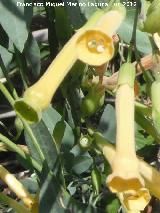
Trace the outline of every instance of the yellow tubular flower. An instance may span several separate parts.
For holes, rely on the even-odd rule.
[[[23,99],[16,101],[14,106],[17,113],[21,115],[27,120],[31,122],[38,122],[40,119],[41,115],[41,111],[48,107],[55,92],[62,81],[74,63],[77,59],[77,56],[75,50],[75,44],[79,35],[80,33],[81,35],[81,29],[79,32],[75,34],[72,38],[64,47],[51,64],[48,68],[47,70],[41,78],[32,86],[26,90],[24,94]]]
[[[160,184],[160,173],[158,172],[153,168],[142,160],[138,160],[139,162],[139,171],[144,178],[145,182],[147,188],[141,188],[138,190],[129,190],[122,192],[117,193],[118,197],[119,197],[122,204],[124,205],[128,212],[132,211],[130,212],[136,213],[142,210],[146,207],[149,202],[151,197],[150,196],[149,191],[155,196],[159,198],[160,194],[160,190],[158,189],[157,184]],[[116,151],[114,147],[114,146],[107,142],[107,140],[97,133],[95,133],[94,136],[96,144],[97,144],[102,151],[103,155],[109,162],[111,166],[116,155]],[[132,166],[133,162],[131,165]]]
[[[5,182],[4,183],[8,185],[8,186],[11,190],[12,191],[17,195],[17,197],[21,199],[27,207],[31,209],[33,204],[34,204],[34,199],[25,188],[14,176],[15,175],[10,174],[4,167],[0,165],[0,179]]]
[[[160,199],[160,188],[158,187],[156,187],[160,185],[160,172],[159,172],[154,168],[147,163],[141,159],[138,159],[139,163],[139,171],[142,176],[143,177],[145,182],[145,186],[149,189],[150,193],[156,197],[156,198]],[[103,153],[104,157],[108,160],[111,165],[116,153],[114,146],[107,142],[107,140],[105,139],[100,135],[96,133],[95,136],[96,141],[97,145],[98,145],[100,141],[104,143],[99,145],[99,146]]]
[[[16,101],[14,105],[15,111],[29,122],[38,122],[41,117],[41,111],[48,107],[55,92],[65,77],[76,60],[79,59],[86,63],[90,65],[100,65],[104,63],[112,58],[114,53],[114,48],[112,39],[110,36],[119,26],[120,24],[119,20],[123,20],[125,14],[124,10],[120,10],[115,12],[110,11],[105,15],[104,11],[99,10],[89,21],[86,25],[77,31],[77,33],[70,39],[57,56],[53,61],[47,70],[41,78],[32,86],[26,90],[22,99]],[[104,25],[108,23],[110,26],[112,21],[114,23],[113,27]],[[113,12],[114,14],[114,22],[113,19]]]
[[[113,173],[108,177],[107,182],[111,191],[115,193],[131,190],[136,190],[136,191],[144,187],[144,182],[142,178],[139,173],[139,167],[138,160],[136,156],[135,148],[134,125],[134,86],[135,70],[134,66],[130,63],[126,63],[122,65],[119,74],[118,83],[118,87],[116,95],[116,117],[117,123],[116,146],[116,154],[111,165],[112,167]]]

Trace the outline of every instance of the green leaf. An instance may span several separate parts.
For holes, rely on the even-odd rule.
[[[93,161],[91,157],[87,156],[78,156],[74,158],[74,160],[73,164],[72,169],[76,174],[80,174],[88,170],[93,163]]]
[[[70,196],[66,190],[60,185],[58,180],[56,179],[54,175],[48,174],[44,179],[42,183],[41,182],[40,199],[40,205],[39,212],[42,213],[46,212],[49,213],[67,213],[71,212],[82,213],[104,213],[104,211],[100,211],[95,208],[91,206],[88,206],[75,200],[74,199],[74,198]]]
[[[118,199],[114,197],[110,197],[108,201],[108,205],[106,207],[106,212],[109,213],[117,213],[119,208],[120,208],[120,204]]]
[[[66,9],[71,23],[75,29],[79,29],[85,22],[85,18],[84,17],[81,13],[80,7],[78,6],[69,6],[67,3],[66,5]],[[72,0],[72,3],[74,3],[78,5],[78,0]]]
[[[137,111],[135,111],[135,119],[136,123],[142,127],[146,132],[147,133],[153,137],[156,141],[156,142],[160,143],[160,138],[155,129],[152,123],[151,119],[147,118],[146,116],[141,113]]]
[[[57,148],[54,140],[45,123],[42,118],[42,120],[39,123],[31,126],[32,131],[38,143],[43,154],[47,164],[50,169],[54,171],[57,161],[58,154],[57,153]],[[43,162],[41,162],[39,155],[37,151],[32,142],[32,140],[28,134],[26,132],[26,140],[28,147],[30,150],[32,156],[42,165]]]
[[[33,194],[37,194],[36,193],[38,190],[39,189],[38,184],[35,176],[35,178],[31,177],[33,178],[25,178],[21,180],[21,182],[24,186],[29,192],[29,193]]]
[[[4,63],[5,67],[7,68],[12,59],[12,55],[13,56],[10,52],[6,51],[8,50],[6,49],[0,45],[0,54]],[[3,73],[2,72],[1,67],[0,69],[0,78],[4,77]]]
[[[89,153],[85,150],[81,148],[80,147],[78,144],[74,146],[70,152],[70,154],[72,154],[75,156],[72,156],[73,159],[70,164],[71,168],[72,171],[77,174],[82,174],[82,173],[87,171],[92,165],[93,164],[93,160]]]
[[[133,10],[128,10],[127,13],[126,19],[124,20],[118,31],[118,33],[120,36],[125,42],[129,44],[132,36],[133,26],[134,20],[135,10],[131,9]],[[141,32],[141,31],[137,29],[136,34],[136,41],[137,49],[141,52],[145,54],[151,53],[152,52],[152,48],[147,33]]]
[[[143,128],[142,128],[138,125],[136,125],[136,149],[139,150],[145,147],[146,146],[153,145],[154,141],[153,137],[152,136],[147,134]]]
[[[116,137],[115,139],[116,131],[116,125],[115,110],[113,106],[109,104],[107,104],[102,115],[99,123],[98,130],[102,133],[104,137],[112,143],[115,143]]]
[[[33,12],[33,7],[31,6],[27,6],[25,7],[24,8],[24,16],[26,21],[27,27],[28,28],[29,28],[32,20]],[[28,3],[29,4],[34,2],[31,0],[24,0],[25,4]]]
[[[56,123],[62,120],[62,117],[54,108],[50,107],[48,109],[43,112],[42,118],[48,128],[49,132],[53,135],[53,129],[55,135],[55,129],[54,131],[55,126],[57,129]],[[68,151],[73,146],[74,142],[74,137],[73,132],[71,128],[65,120],[61,132],[63,136],[61,143],[61,149],[64,151]]]
[[[1,25],[0,23],[0,45],[7,49],[8,49],[9,40],[8,36]]]
[[[61,143],[64,135],[64,130],[65,132],[66,125],[64,121],[65,120],[61,120],[57,122],[54,128],[53,132],[53,136],[59,148],[61,147]]]
[[[59,42],[60,40],[61,45],[63,45],[68,41],[71,36],[72,32],[68,17],[68,16],[64,7],[55,7],[55,22],[56,34],[58,38]]]
[[[26,44],[24,52],[27,60],[30,65],[31,65],[33,77],[36,78],[40,75],[41,64],[40,55],[40,50],[38,45],[37,42],[32,35],[33,34],[30,34]]]
[[[1,24],[3,28],[6,32],[19,51],[22,52],[26,41],[28,36],[28,34],[25,17],[24,12],[24,8],[23,6],[19,7],[17,5],[17,1],[13,0],[8,1],[4,0],[1,0],[0,5],[0,16]],[[24,0],[19,0],[19,2],[24,3]]]

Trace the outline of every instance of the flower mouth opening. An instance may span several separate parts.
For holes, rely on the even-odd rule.
[[[77,47],[78,59],[79,59],[85,63],[89,64],[90,65],[98,66],[103,64],[108,61],[113,57],[114,52],[114,48],[112,38],[110,37],[102,31],[98,29],[94,30],[88,30],[82,34],[78,40],[77,41]]]
[[[28,122],[31,123],[35,123],[39,122],[41,118],[41,114],[40,111],[38,111],[33,107],[25,101],[26,100],[22,98],[22,99],[19,100],[15,102],[14,107],[15,110],[18,115],[23,118]]]
[[[108,177],[107,182],[108,185],[110,189],[113,193],[115,192],[117,193],[125,191],[134,190],[136,191],[143,187],[143,186],[141,182],[138,177],[134,177],[129,179],[125,179],[121,177],[117,176],[115,176],[113,177],[112,175]]]

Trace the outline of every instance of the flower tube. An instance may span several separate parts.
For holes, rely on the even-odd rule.
[[[11,190],[12,191],[17,195],[17,197],[21,199],[27,207],[31,209],[33,204],[34,204],[34,199],[20,182],[11,174],[2,166],[0,164],[0,179],[5,182],[4,183],[8,185],[8,186]]]
[[[139,173],[139,167],[138,160],[136,156],[135,148],[134,127],[134,87],[135,71],[135,67],[130,63],[126,63],[121,66],[118,79],[118,87],[116,95],[116,117],[117,123],[116,146],[116,154],[111,165],[112,167],[113,173],[108,177],[107,182],[111,191],[115,193],[131,190],[138,190],[144,187],[144,182],[142,178]]]
[[[114,47],[112,39],[110,36],[119,26],[120,24],[119,20],[123,20],[125,13],[120,10],[115,12],[111,11],[107,12],[107,14],[100,10],[92,17],[86,25],[77,31],[75,35],[70,39],[57,56],[53,61],[47,70],[41,78],[32,86],[25,91],[23,98],[15,102],[14,106],[16,113],[31,123],[38,122],[41,118],[41,112],[48,107],[55,92],[62,81],[67,74],[74,63],[78,59],[90,65],[101,65],[109,60],[113,57],[114,51]],[[104,24],[106,23],[110,24],[113,18],[114,16],[114,20],[118,19],[118,21],[114,23],[113,27],[107,26]]]

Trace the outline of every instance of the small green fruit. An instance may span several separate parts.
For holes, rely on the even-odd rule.
[[[82,101],[81,110],[82,116],[83,118],[88,117],[90,117],[92,115],[99,109],[103,106],[104,102],[105,95],[105,91],[104,88],[98,88],[97,84],[96,86],[91,87],[88,93],[84,99]]]

